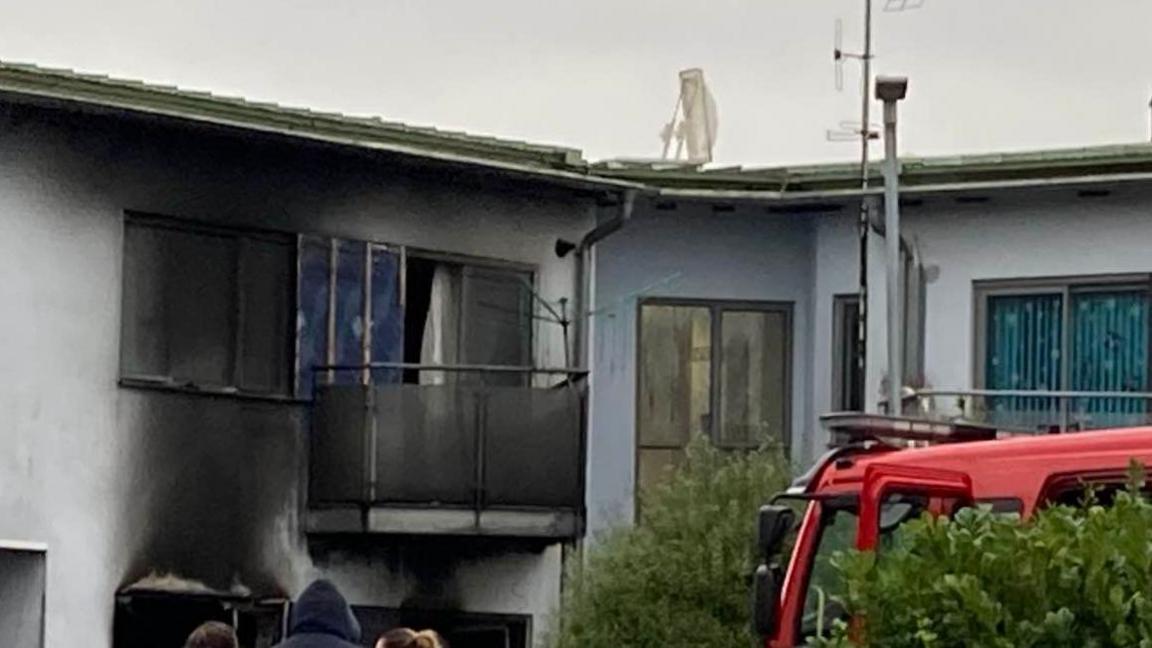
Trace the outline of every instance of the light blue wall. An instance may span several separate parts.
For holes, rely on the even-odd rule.
[[[635,439],[635,376],[637,299],[641,291],[644,297],[667,297],[783,301],[793,302],[792,443],[794,457],[803,462],[810,456],[813,424],[811,399],[812,311],[815,253],[815,216],[771,214],[761,207],[740,208],[732,212],[715,212],[709,204],[680,204],[676,210],[663,211],[641,200],[636,206],[633,219],[619,232],[604,240],[595,250],[591,328],[590,366],[592,371],[587,492],[590,534],[633,519]]]

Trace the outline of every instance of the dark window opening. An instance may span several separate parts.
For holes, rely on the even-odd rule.
[[[990,511],[997,514],[1012,515],[1021,516],[1024,508],[1023,501],[1017,498],[990,498],[976,501],[976,507],[988,507]]]
[[[863,411],[864,391],[864,371],[858,327],[860,311],[858,295],[844,295],[835,297],[834,306],[834,315],[833,366],[834,370],[833,387],[833,409],[837,411]]]
[[[125,222],[124,242],[121,377],[132,381],[251,393],[284,395],[290,391],[292,274],[294,257],[291,238],[201,227],[158,219],[130,217]]]
[[[405,331],[412,332],[404,337],[404,363],[419,364],[422,356],[423,334],[431,303],[432,287],[436,264],[430,260],[412,257],[407,259],[405,292],[406,298],[404,318]],[[419,372],[414,370],[404,371],[403,383],[419,383]]]
[[[187,637],[197,626],[207,621],[219,621],[232,626],[237,632],[240,648],[270,648],[281,640],[287,607],[286,602],[281,600],[233,599],[210,595],[157,592],[135,592],[117,595],[113,623],[113,648],[182,648]]]
[[[417,629],[433,629],[442,635],[451,648],[527,648],[530,644],[531,624],[530,617],[522,615],[503,615],[427,610],[400,609],[362,606],[354,606],[354,611],[362,627],[362,645],[371,647],[378,636],[389,630],[398,627],[407,627]]]
[[[6,547],[0,544],[0,627],[3,633],[3,645],[7,648],[44,648],[46,577],[46,553],[42,550],[30,550]]]
[[[1107,507],[1112,506],[1117,494],[1130,488],[1130,479],[1125,470],[1116,470],[1074,475],[1064,475],[1054,478],[1046,487],[1042,502],[1048,506],[1067,506],[1077,508],[1091,503]],[[1146,483],[1141,490],[1142,497],[1152,500],[1152,483]]]

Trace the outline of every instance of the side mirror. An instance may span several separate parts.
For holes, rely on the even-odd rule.
[[[760,555],[764,562],[770,564],[778,551],[784,539],[793,527],[795,515],[789,507],[773,505],[766,505],[761,507],[758,514],[757,545]]]
[[[769,637],[775,632],[777,607],[779,595],[776,571],[766,565],[762,564],[756,568],[753,580],[752,613],[754,628],[758,635],[762,637]]]

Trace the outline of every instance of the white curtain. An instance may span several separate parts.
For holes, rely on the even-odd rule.
[[[443,364],[450,365],[458,363],[459,299],[459,275],[452,267],[437,263],[434,273],[431,291],[431,298],[422,341],[421,364]],[[423,371],[420,378],[420,384],[443,384],[448,381],[449,374],[445,372]]]

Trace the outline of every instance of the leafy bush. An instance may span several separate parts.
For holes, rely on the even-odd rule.
[[[767,449],[749,453],[730,454],[719,451],[700,439],[689,446],[685,463],[661,485],[642,497],[640,524],[599,539],[588,553],[572,561],[572,569],[551,644],[556,648],[658,648],[723,646],[728,647],[750,646],[753,638],[750,628],[748,578],[753,566],[755,512],[770,496],[786,487],[790,470],[778,451]]]
[[[1083,507],[1058,506],[1043,511],[1027,523],[983,509],[962,510],[953,520],[927,518],[909,523],[902,531],[896,547],[885,549],[878,560],[871,554],[840,555],[835,561],[847,579],[846,607],[863,622],[866,644],[893,648],[975,646],[1024,648],[1034,646],[1152,646],[1152,507],[1135,485],[1116,495],[1111,507],[1103,507],[1090,493]],[[827,647],[852,645],[847,627],[841,623],[832,639],[814,642]]]

